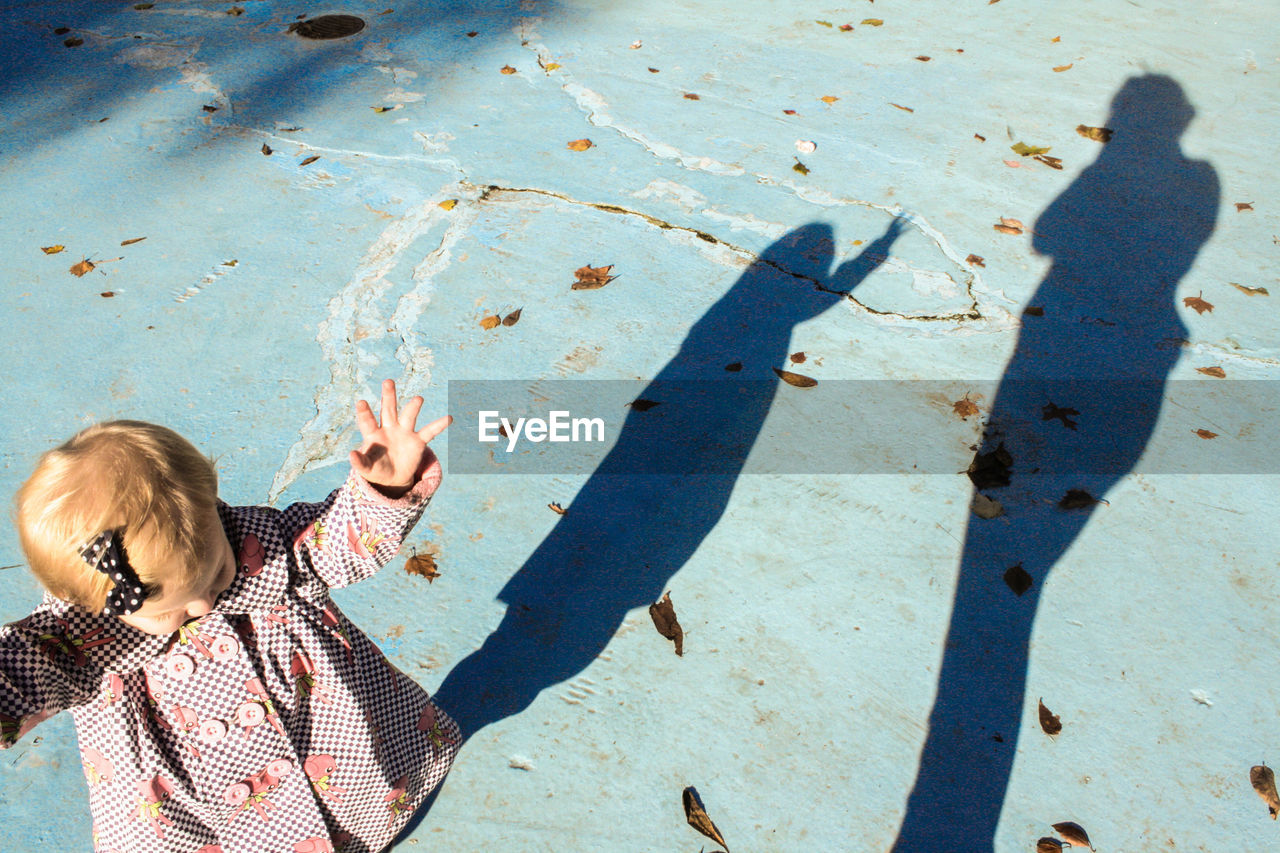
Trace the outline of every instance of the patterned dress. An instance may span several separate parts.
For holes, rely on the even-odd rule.
[[[296,504],[284,509],[218,506],[224,530],[239,555],[239,571],[210,614],[187,623],[173,636],[153,636],[48,595],[29,617],[0,629],[0,745],[8,747],[39,721],[70,708],[76,725],[94,822],[94,850],[124,853],[302,853],[379,851],[389,844],[423,800],[441,783],[462,741],[456,725],[414,681],[393,667],[373,642],[341,614],[328,591],[369,577],[395,555],[403,538],[421,516],[440,478],[437,462],[407,496],[390,501],[354,473],[321,504]]]

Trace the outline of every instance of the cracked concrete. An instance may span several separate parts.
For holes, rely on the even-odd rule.
[[[818,419],[836,436],[829,474],[745,474],[721,489],[728,508],[664,577],[688,637],[678,659],[639,607],[624,617],[594,659],[474,736],[413,841],[455,848],[686,850],[702,842],[680,814],[680,789],[695,784],[733,850],[1029,849],[1059,819],[1085,824],[1099,849],[1268,850],[1274,825],[1247,784],[1248,766],[1270,760],[1277,587],[1268,398],[1243,389],[1277,378],[1277,170],[1257,149],[1277,131],[1275,9],[1208,0],[1191,12],[1166,0],[1090,0],[1068,6],[877,1],[874,6],[521,0],[345,5],[368,23],[356,37],[321,44],[286,35],[300,10],[272,1],[175,0],[152,5],[19,1],[0,11],[0,188],[8,374],[3,478],[11,495],[42,450],[95,420],[132,416],[170,424],[217,458],[225,498],[234,502],[317,500],[339,479],[352,436],[350,402],[390,375],[444,412],[451,380],[650,380],[690,359],[804,373],[823,391],[854,380],[900,381],[912,407],[889,444],[852,430],[856,404]],[[865,473],[977,445],[984,427],[928,395],[967,391],[988,419],[1006,366],[1097,340],[1110,328],[1131,336],[1100,373],[1161,363],[1167,385],[1144,458],[1117,480],[1024,599],[998,580],[1029,546],[1013,534],[1056,505],[1017,471],[991,535],[970,525],[971,482],[963,474]],[[429,586],[393,567],[343,595],[342,606],[407,671],[435,691],[504,625],[508,586],[592,508],[598,482],[567,475],[451,475],[412,544],[436,555],[443,575]],[[972,605],[975,542],[990,544],[991,596],[1009,595],[1027,639],[1008,667],[1026,681],[1016,723],[983,743],[1004,769],[1000,794],[952,793],[962,838],[912,846],[912,794],[946,688],[957,611]],[[65,718],[43,724],[0,764],[1,849],[82,847],[89,832],[73,733]],[[1171,79],[1196,113],[1189,124],[1136,150],[1076,133],[1112,120],[1118,93],[1143,76]],[[1150,315],[1140,298],[1071,302],[1094,282],[1165,281],[1159,257],[1186,257]],[[1075,210],[1064,233],[1041,224],[1083,191],[1101,207],[1155,193],[1143,216],[1107,223]],[[1212,234],[1192,248],[1150,230],[1166,210],[1213,206]],[[696,507],[617,559],[635,574],[699,515]],[[1101,406],[1081,405],[1079,452],[1126,435]],[[749,282],[788,295],[786,329],[760,328],[772,309],[734,305]],[[38,593],[21,569],[6,568],[2,618],[20,618]],[[1182,160],[1211,167],[1219,196],[1188,199]],[[617,279],[598,291],[571,291],[574,269],[612,264]],[[766,430],[805,410],[786,386],[768,411]],[[1042,695],[1066,726],[1055,740],[1038,731],[1035,700]],[[678,492],[633,518],[634,531],[689,497]],[[1010,150],[1016,142],[1049,148],[1061,170]],[[4,530],[0,566],[21,563],[14,534]],[[520,322],[488,331],[480,320],[519,309]],[[1036,448],[1038,408],[1015,426]],[[78,279],[73,262],[117,258]],[[1020,235],[993,229],[1004,217],[1025,223]],[[1199,314],[1183,301],[1199,295],[1214,308]],[[440,448],[471,437],[455,426]]]

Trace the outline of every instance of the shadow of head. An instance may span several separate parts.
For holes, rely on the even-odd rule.
[[[1171,141],[1177,139],[1195,117],[1195,111],[1180,85],[1170,77],[1163,75],[1145,75],[1128,79],[1113,99],[1107,125],[1114,133],[1112,145],[1120,147],[1131,147],[1135,145],[1148,145],[1161,140]]]

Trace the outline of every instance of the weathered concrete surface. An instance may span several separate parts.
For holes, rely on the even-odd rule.
[[[283,503],[322,494],[342,476],[353,399],[390,375],[443,412],[452,379],[642,379],[742,360],[753,379],[789,365],[826,385],[834,380],[919,380],[930,418],[904,419],[899,445],[877,445],[850,428],[826,474],[753,475],[622,488],[575,476],[450,475],[415,543],[437,552],[443,576],[431,586],[394,566],[341,601],[393,659],[480,728],[405,849],[695,850],[705,841],[684,823],[679,792],[694,784],[733,850],[909,850],[1030,850],[1053,821],[1079,821],[1102,850],[1268,850],[1279,831],[1247,780],[1250,765],[1276,761],[1275,466],[1268,408],[1201,404],[1198,367],[1221,367],[1229,382],[1276,378],[1277,170],[1267,144],[1278,131],[1276,4],[864,2],[841,7],[791,3],[360,2],[323,9],[266,1],[232,2],[10,3],[4,13],[0,119],[5,386],[3,492],[12,495],[41,451],[93,421],[127,415],[171,424],[217,457],[228,501]],[[981,427],[949,410],[968,386],[985,417],[1009,363],[1086,380],[1136,374],[1163,384],[1142,428],[1097,417],[1079,400],[1081,438],[1030,411],[1008,440],[1102,442],[1127,434],[1161,464],[1128,460],[1111,477],[1029,481],[1016,465],[1005,517],[974,522],[966,468]],[[3,849],[85,849],[90,831],[73,731],[60,717],[2,756]],[[285,33],[297,14],[359,13],[369,26],[351,39],[312,44]],[[688,637],[679,659],[640,605],[668,589]],[[20,618],[38,593],[21,568],[6,568],[0,618]],[[1050,509],[1065,488],[1083,485],[1108,502],[1069,518]],[[570,291],[574,269],[612,263],[618,279],[599,291]],[[1000,577],[1016,561],[1033,570],[1034,592],[1015,598]],[[940,446],[955,466],[921,472],[897,461]],[[1254,461],[1249,475],[1218,473],[1210,447]],[[906,223],[877,262],[860,255],[898,216]],[[781,385],[764,424],[784,423],[795,388]],[[1062,170],[1009,150],[1015,142],[1050,148]],[[1049,739],[1036,722],[1040,697],[1065,726]],[[519,308],[519,324],[485,331],[480,319]],[[2,530],[0,565],[21,564],[14,534]],[[1122,124],[1106,147],[1074,128]],[[857,282],[852,297],[799,305]],[[1003,216],[1022,221],[1022,235],[993,230]],[[67,268],[85,257],[99,268],[78,279]],[[1198,314],[1183,299],[1201,294],[1214,308]]]

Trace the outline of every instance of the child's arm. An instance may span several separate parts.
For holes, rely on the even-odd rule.
[[[420,517],[441,479],[441,465],[427,444],[452,422],[447,415],[417,431],[416,420],[424,400],[416,396],[399,409],[394,381],[386,380],[382,384],[381,424],[375,418],[369,405],[361,399],[356,406],[356,423],[363,437],[362,445],[349,455],[353,472],[344,485],[320,504],[296,504],[284,510],[286,529],[299,531],[294,545],[299,557],[330,587],[345,586],[371,576],[397,552],[404,537]]]

